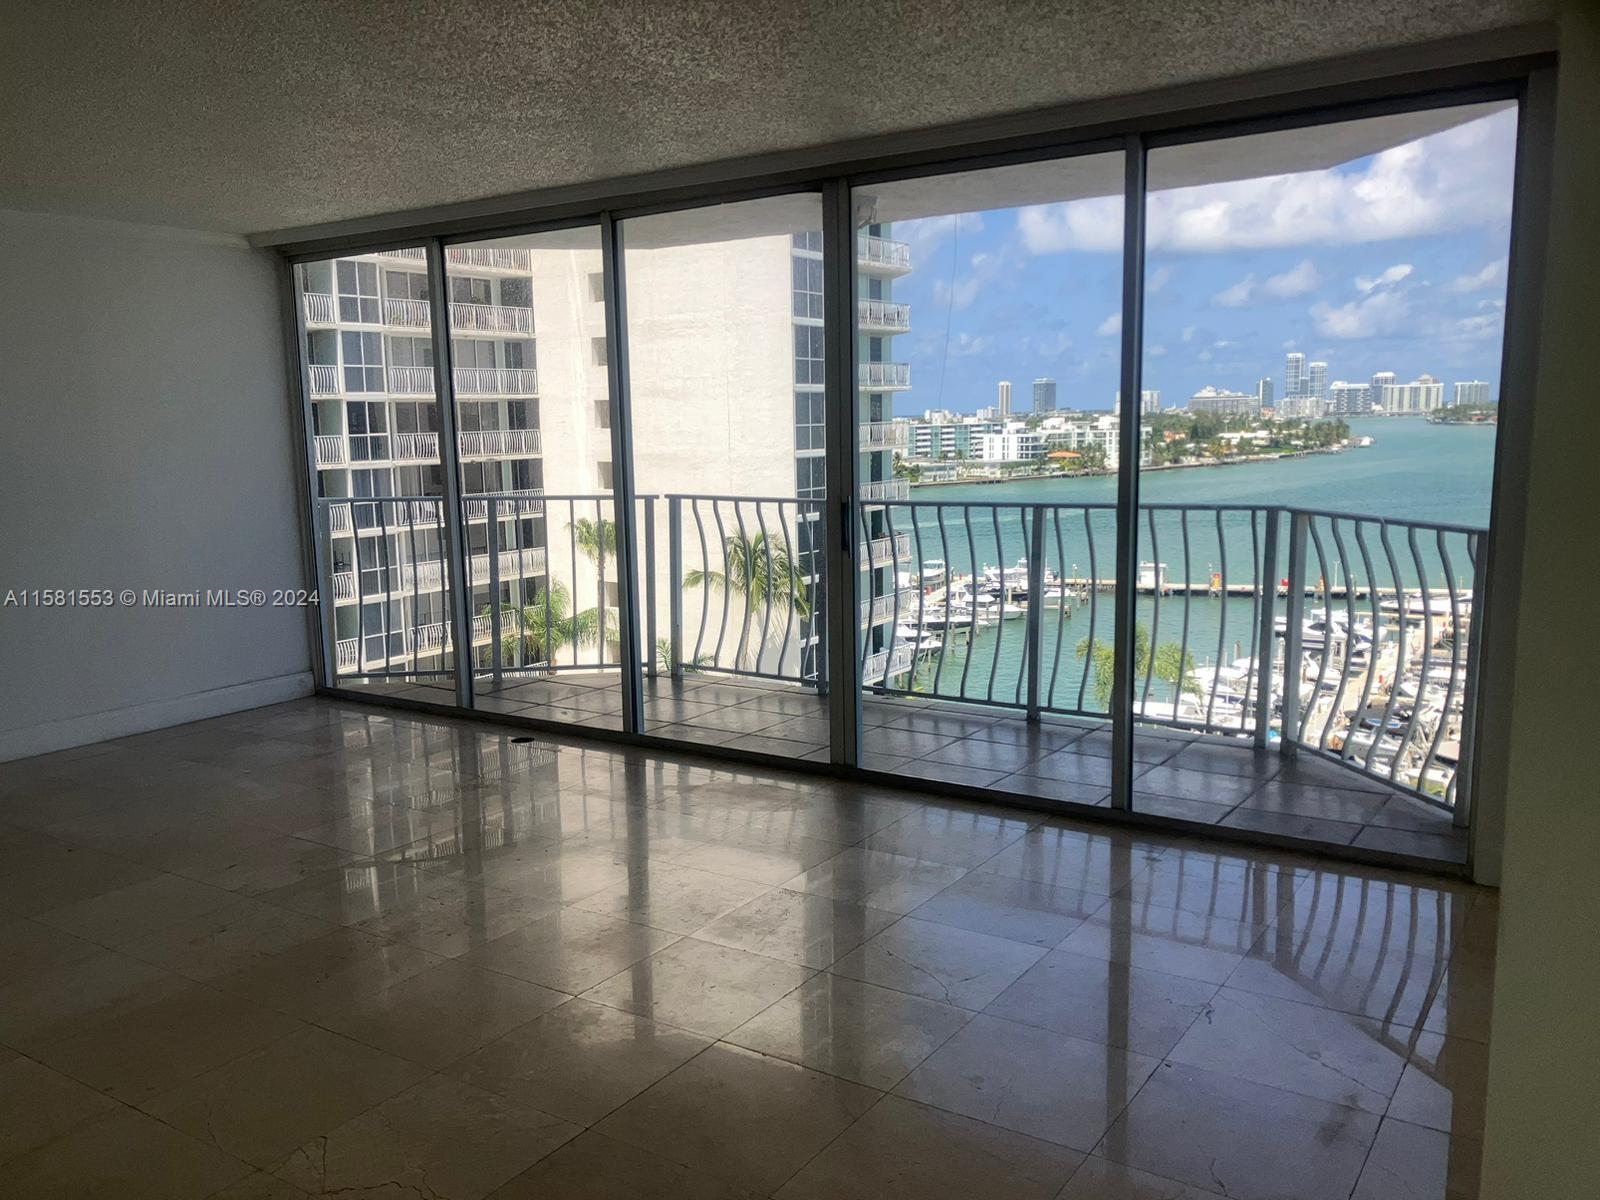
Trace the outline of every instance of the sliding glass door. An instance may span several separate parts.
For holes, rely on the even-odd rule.
[[[1123,155],[1108,153],[859,186],[851,198],[857,225],[855,321],[859,458],[853,519],[859,547],[861,766],[1043,799],[1105,805],[1112,787],[1110,730],[1117,519],[1119,337],[1122,306]]]
[[[620,222],[632,454],[640,587],[644,734],[788,759],[827,761],[829,754],[824,610],[823,505],[826,470],[823,448],[825,393],[821,198],[813,192],[634,218]]]
[[[1517,103],[1478,100],[1348,119],[1133,137],[1067,154],[863,175],[788,194],[640,211],[493,241],[449,240],[298,261],[294,283],[327,684],[720,751],[751,760],[826,763],[1046,804],[1109,806],[1190,824],[1458,862],[1465,854],[1497,433]]]

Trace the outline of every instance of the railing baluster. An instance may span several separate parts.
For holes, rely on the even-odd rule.
[[[498,499],[494,497],[486,497],[486,546],[488,558],[489,584],[489,605],[493,683],[498,688],[502,680],[502,654],[500,646],[500,597]],[[522,560],[519,553],[517,560],[518,577],[521,577]],[[467,652],[475,657],[475,649],[469,646]]]
[[[1211,685],[1207,692],[1207,701],[1204,719],[1205,728],[1209,731],[1213,729],[1215,696],[1226,656],[1226,634],[1229,599],[1226,544],[1227,540],[1223,522],[1223,511],[1219,507],[1214,514],[1219,548],[1219,578],[1218,601],[1219,623],[1217,658]],[[1241,732],[1243,727],[1243,714],[1241,710],[1240,722]]]
[[[599,633],[596,651],[596,667],[602,669],[607,665],[606,637],[607,619],[609,610],[606,591],[607,523],[604,513],[605,500],[597,497],[595,501],[595,536],[597,544],[597,578],[598,594],[597,601]],[[614,521],[611,525],[611,535],[614,539],[616,527]]]
[[[884,650],[884,670],[880,683],[881,687],[887,688],[893,654],[897,639],[900,614],[900,592],[897,561],[895,553],[895,533],[893,515],[894,505],[885,505],[883,511],[884,528],[887,536],[889,564],[888,573],[891,590],[889,633]]]
[[[970,572],[969,577],[969,633],[967,651],[963,658],[963,665],[959,690],[959,696],[966,699],[968,676],[976,647],[978,601],[977,584],[976,548],[971,517],[971,506],[963,506],[963,514],[966,530]]]
[[[697,529],[702,558],[702,576],[704,581],[701,590],[702,595],[700,621],[694,652],[694,661],[697,665],[703,656],[703,650],[706,632],[711,587],[709,576],[711,571],[705,527],[699,508],[699,499],[694,497],[691,501],[691,511]]]
[[[727,534],[722,514],[721,500],[712,500],[712,514],[716,522],[718,551],[723,564],[722,613],[716,648],[713,653],[713,663],[718,666],[722,666],[722,653],[732,601],[730,595],[733,590],[733,564],[730,560]],[[740,650],[742,654],[742,629]]]
[[[763,602],[760,615],[760,638],[753,664],[754,671],[760,673],[766,650],[772,605],[775,599],[772,548],[768,534],[761,500],[755,499],[753,504],[765,566]]]
[[[1004,544],[999,521],[999,507],[990,510],[998,563],[997,568],[999,575],[999,596],[996,608],[996,634],[992,651],[990,672],[987,685],[986,700],[993,702],[1001,648],[1004,638],[1007,592],[1004,561]]]
[[[1318,749],[1327,750],[1333,723],[1338,715],[1349,683],[1358,636],[1355,605],[1356,582],[1350,569],[1350,561],[1340,526],[1340,518],[1330,516],[1329,523],[1331,537],[1338,555],[1337,563],[1344,571],[1346,619],[1344,649],[1339,678],[1333,698],[1329,719],[1325,724]],[[1329,628],[1331,634],[1331,608],[1329,614]],[[1368,656],[1370,670],[1371,653],[1369,649]]]
[[[1147,508],[1147,522],[1151,539],[1152,559],[1152,594],[1151,627],[1148,634],[1147,655],[1145,678],[1139,706],[1139,714],[1145,714],[1148,707],[1156,656],[1156,648],[1159,643],[1159,617],[1162,598],[1163,574],[1161,566],[1155,508]],[[1125,581],[1118,580],[1119,586]]]
[[[1049,686],[1043,701],[1045,707],[1053,707],[1060,669],[1061,653],[1066,636],[1067,606],[1067,561],[1061,525],[1061,509],[1053,506],[1050,510],[1058,563],[1058,597],[1055,632],[1055,640]]]
[[[685,588],[682,537],[682,502],[679,496],[668,496],[669,604],[669,622],[670,670],[672,679],[681,680],[683,676],[683,593]]]
[[[1255,560],[1257,573],[1257,607],[1254,611],[1256,636],[1256,653],[1253,665],[1255,718],[1254,744],[1264,751],[1270,743],[1273,685],[1273,664],[1275,648],[1275,621],[1278,575],[1278,550],[1281,514],[1278,508],[1260,510],[1263,529],[1259,554]],[[1254,532],[1255,523],[1253,515],[1252,528]]]
[[[1376,572],[1367,542],[1365,528],[1368,523],[1356,519],[1353,523],[1353,532],[1367,581],[1368,600],[1372,618],[1371,647],[1368,654],[1368,666],[1353,720],[1347,724],[1345,743],[1340,756],[1345,761],[1353,760],[1355,754],[1351,735],[1357,730],[1367,711],[1378,670],[1383,630],[1380,599]]]
[[[395,583],[391,577],[392,565],[388,536],[388,515],[386,503],[380,503],[378,510],[380,529],[382,599],[380,609],[380,627],[383,638],[383,672],[385,676],[389,675],[393,655],[391,644],[391,612]]]
[[[1404,676],[1407,659],[1406,648],[1408,625],[1406,618],[1408,602],[1402,578],[1389,536],[1389,521],[1380,521],[1380,539],[1390,568],[1396,604],[1397,620],[1397,647],[1394,671],[1389,683],[1389,692],[1382,717],[1370,743],[1363,767],[1368,773],[1372,773],[1373,762],[1392,719],[1400,682]],[[1393,778],[1394,766],[1392,762],[1388,778]],[[1396,752],[1395,763],[1399,762]]]
[[[1027,639],[1024,650],[1024,669],[1027,680],[1027,721],[1037,723],[1040,715],[1040,696],[1045,572],[1044,509],[1040,504],[1023,511],[1024,526],[1029,535],[1028,578],[1028,605],[1025,629]]]
[[[1324,628],[1323,645],[1311,702],[1307,712],[1314,715],[1316,706],[1325,690],[1324,683],[1333,652],[1333,628],[1331,586],[1327,560],[1317,522],[1313,518],[1308,526],[1318,565],[1323,603],[1323,622]],[[1332,709],[1323,720],[1322,731],[1317,743],[1319,750],[1324,748],[1333,717]]]
[[[917,594],[917,621],[915,638],[911,644],[910,665],[906,691],[915,691],[916,675],[922,655],[922,644],[926,628],[926,582],[922,576],[923,550],[922,523],[919,510],[912,508],[910,512],[911,535],[913,552],[911,573],[915,581]],[[898,562],[898,547],[892,547],[892,551]]]
[[[941,633],[941,644],[932,684],[932,693],[940,695],[940,684],[947,654],[949,650],[953,619],[951,588],[953,573],[953,565],[950,555],[948,534],[945,522],[945,504],[935,502],[934,511],[940,537],[942,561],[944,565],[943,591],[944,599],[944,627]]]
[[[784,544],[784,558],[787,566],[785,582],[785,625],[783,638],[778,655],[777,670],[782,674],[784,658],[789,649],[796,615],[795,608],[802,598],[803,574],[794,552],[788,520],[785,515],[785,502],[780,500],[776,503],[779,526],[783,534]],[[804,649],[797,646],[796,675],[803,676]],[[795,500],[795,522],[798,529],[800,500]]]
[[[655,515],[655,495],[650,495],[639,500],[643,507],[644,586],[646,630],[643,649],[645,674],[652,679],[658,677],[657,648],[657,601]]]
[[[1188,508],[1179,510],[1180,527],[1184,569],[1183,591],[1184,599],[1179,649],[1177,679],[1173,684],[1172,719],[1176,724],[1178,720],[1186,672],[1185,667],[1189,660],[1188,643],[1193,592],[1193,580],[1191,542],[1188,520]],[[1157,644],[1152,642],[1150,651],[1152,664],[1157,656]]]
[[[1450,636],[1451,646],[1449,677],[1437,725],[1419,774],[1419,789],[1425,790],[1426,773],[1431,766],[1443,742],[1457,690],[1457,679],[1462,659],[1462,626],[1460,602],[1445,532],[1436,531],[1436,542],[1449,599],[1451,618]],[[1428,688],[1428,681],[1425,673],[1418,687],[1418,704]]]
[[[1299,511],[1290,511],[1290,521],[1284,652],[1282,715],[1280,749],[1283,754],[1292,755],[1296,752],[1301,730],[1301,707],[1300,686],[1302,681],[1301,652],[1304,600],[1304,578],[1309,522],[1307,515]]]
[[[1406,722],[1405,736],[1391,766],[1390,779],[1397,780],[1401,758],[1411,753],[1415,741],[1433,656],[1433,622],[1432,618],[1433,598],[1428,573],[1420,552],[1415,525],[1408,528],[1408,543],[1417,572],[1418,588],[1423,608],[1423,631],[1421,661],[1415,697],[1412,699],[1410,719]],[[1426,761],[1418,767],[1417,790],[1424,791]],[[1397,690],[1400,681],[1397,675],[1395,684]]]
[[[1085,508],[1083,512],[1087,543],[1089,579],[1087,586],[1089,598],[1089,626],[1085,641],[1084,663],[1078,690],[1077,709],[1083,711],[1087,687],[1093,665],[1098,633],[1097,617],[1098,575],[1095,531],[1089,509]]]
[[[1483,573],[1480,567],[1478,534],[1464,534],[1466,558],[1473,571],[1473,583],[1470,591],[1469,638],[1466,650],[1465,675],[1463,690],[1460,747],[1456,770],[1452,779],[1453,794],[1450,798],[1454,811],[1454,823],[1457,828],[1466,828],[1474,798],[1471,789],[1479,666],[1481,659],[1482,639],[1479,635],[1479,625],[1482,615]]]

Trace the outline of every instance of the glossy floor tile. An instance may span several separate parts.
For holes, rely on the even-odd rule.
[[[281,1200],[330,1194],[730,1200],[873,1197],[1165,1200],[1476,1195],[1497,910],[1492,894],[1454,883],[819,778],[514,733],[477,723],[313,699],[9,765],[0,785],[0,1194]],[[1182,739],[1147,739],[1139,765],[1151,803],[1218,809],[1236,822],[1316,821],[1410,837],[1443,836],[1378,786],[1339,791],[1335,763],[1280,763]],[[863,713],[880,753],[908,768],[1027,781],[1037,799],[1100,789],[1109,743],[1097,730],[871,702]],[[741,739],[822,736],[814,714],[788,695],[702,680],[650,701],[672,728]],[[604,719],[613,713],[604,689],[547,682],[546,706]]]

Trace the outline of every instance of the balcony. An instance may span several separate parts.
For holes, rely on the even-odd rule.
[[[533,309],[529,307],[460,303],[452,302],[450,306],[451,332],[461,334],[483,333],[490,334],[515,334],[530,335],[534,334]]]
[[[317,435],[314,440],[316,465],[319,469],[344,465],[347,459],[345,439],[339,435]]]
[[[325,326],[337,323],[337,308],[334,295],[325,293],[306,292],[303,296],[305,321],[308,326]]]
[[[456,367],[453,374],[454,388],[457,395],[474,396],[532,396],[537,394],[537,372],[531,369]]]
[[[487,520],[491,503],[497,520],[523,519],[543,515],[545,510],[542,498],[545,489],[531,488],[500,492],[489,498],[463,497],[462,505],[466,518],[474,521]]]
[[[428,330],[431,325],[431,306],[427,300],[385,298],[383,309],[385,325],[396,327]]]
[[[909,364],[885,362],[866,362],[859,365],[859,386],[861,390],[873,392],[891,392],[908,390],[911,385]]]
[[[310,389],[313,396],[326,396],[340,394],[339,368],[334,365],[324,365],[312,364],[308,369]]]
[[[905,449],[909,443],[909,426],[899,423],[891,421],[863,423],[860,427],[860,447],[866,450]]]
[[[445,255],[447,264],[490,270],[526,273],[531,273],[531,250],[524,248],[489,247],[467,247],[458,246],[446,248]]]
[[[911,534],[898,533],[891,537],[876,538],[861,545],[859,556],[860,569],[864,571],[910,561],[913,557]]]
[[[890,649],[880,650],[867,655],[863,662],[862,676],[864,684],[869,686],[878,685],[905,675],[911,671],[915,663],[915,647],[903,643]]]
[[[908,243],[861,234],[858,238],[858,270],[865,274],[883,277],[893,277],[907,274],[911,269],[910,247]]]
[[[860,484],[858,490],[859,500],[864,504],[905,501],[909,496],[909,483],[901,478]]]
[[[910,331],[910,306],[906,304],[874,299],[860,299],[858,303],[858,328],[861,332],[870,334],[893,335]]]
[[[433,397],[435,389],[433,368],[426,366],[422,367],[408,366],[390,366],[387,370],[387,391],[392,395]]]
[[[541,453],[541,436],[538,430],[519,429],[513,430],[470,431],[458,434],[461,459],[471,459],[526,456],[534,456]]]
[[[873,627],[895,620],[915,619],[918,605],[918,592],[914,589],[899,589],[898,591],[876,596],[860,604],[861,626]]]
[[[394,436],[392,442],[393,447],[392,458],[394,462],[437,462],[439,458],[439,439],[437,433],[402,433]]]

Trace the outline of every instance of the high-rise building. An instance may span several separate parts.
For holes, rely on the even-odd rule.
[[[1475,380],[1473,381],[1460,381],[1454,384],[1453,395],[1453,406],[1488,407],[1492,402],[1489,382]]]
[[[1203,414],[1223,417],[1254,416],[1260,412],[1259,399],[1255,394],[1223,390],[1208,386],[1193,395],[1188,404],[1189,413],[1197,415]]]
[[[567,589],[574,611],[617,604],[616,579],[574,568],[560,541],[574,514],[547,515],[541,493],[604,497],[613,482],[601,247],[548,246],[450,247],[445,267],[471,612],[481,615],[495,606],[519,610],[555,585]],[[335,503],[347,499],[443,495],[432,312],[423,250],[402,249],[307,263],[299,267],[318,490],[332,570],[333,632],[340,672],[438,669],[450,648],[449,586],[435,505]],[[736,406],[708,394],[702,376],[636,377],[634,465],[639,478],[672,479],[674,489],[748,495],[786,493],[817,501],[824,491],[822,256],[819,230],[628,251],[629,345],[638,363],[686,341],[743,360],[740,341],[763,324],[795,348],[782,372],[751,380]],[[889,498],[898,493],[891,464],[905,430],[893,423],[892,396],[909,388],[909,369],[892,360],[891,339],[909,328],[907,306],[888,299],[892,280],[910,270],[909,248],[874,225],[860,237],[861,479]],[[800,522],[794,555],[805,579],[820,583],[820,522]],[[706,422],[731,420],[743,450],[735,462],[702,453]],[[808,628],[798,640],[801,673],[814,674],[816,637]],[[488,618],[474,617],[473,653],[482,658],[492,642]],[[726,320],[726,297],[736,284],[745,299],[739,323]],[[485,495],[495,496],[503,524],[491,541]],[[672,585],[657,563],[657,589]],[[705,422],[693,418],[695,404],[707,405]],[[600,519],[602,501],[584,519]]]
[[[1257,391],[1257,397],[1259,406],[1264,409],[1274,408],[1274,381],[1269,377],[1265,377],[1258,380]]]
[[[1340,416],[1358,415],[1370,412],[1372,407],[1371,385],[1337,381],[1330,384],[1327,413]]]
[[[1140,410],[1142,416],[1161,412],[1161,393],[1159,389],[1143,389],[1140,394]],[[1114,392],[1113,412],[1120,412],[1120,389]]]
[[[1038,378],[1033,381],[1033,414],[1041,414],[1055,412],[1057,405],[1057,389],[1056,380],[1049,378]]]
[[[1418,379],[1406,384],[1385,384],[1380,399],[1375,400],[1374,409],[1389,415],[1403,415],[1429,413],[1443,407],[1443,383],[1424,373]]]
[[[1328,398],[1328,363],[1319,361],[1314,361],[1308,364],[1305,394],[1324,406]]]
[[[1394,384],[1397,378],[1394,372],[1385,371],[1373,374],[1369,381],[1369,397],[1371,406],[1376,409],[1382,404],[1384,388]]]
[[[1296,398],[1305,394],[1305,355],[1298,352],[1289,352],[1286,358],[1286,382],[1284,394],[1286,398]]]
[[[1012,386],[1010,381],[999,381],[996,410],[999,416],[1003,420],[1009,417],[1011,413],[1011,400]]]

